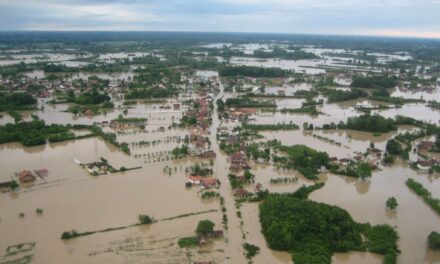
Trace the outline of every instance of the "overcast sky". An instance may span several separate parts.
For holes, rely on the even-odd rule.
[[[204,31],[227,32],[256,32],[367,35],[406,36],[440,38],[440,0],[0,0],[0,30],[65,30],[148,31],[152,30],[169,31]]]

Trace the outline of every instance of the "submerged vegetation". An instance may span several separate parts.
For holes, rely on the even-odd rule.
[[[244,124],[241,126],[245,129],[255,131],[275,130],[295,130],[299,129],[299,126],[295,124]]]
[[[338,207],[303,199],[296,198],[288,194],[271,194],[260,204],[260,220],[262,225],[263,233],[270,248],[276,250],[293,251],[293,262],[301,264],[331,263],[331,257],[334,252],[345,252],[351,250],[372,252],[385,255],[384,263],[395,263],[398,254],[397,241],[398,237],[396,231],[388,225],[374,226],[356,223],[346,211]],[[362,241],[362,235],[366,237],[366,241]]]
[[[35,109],[37,104],[37,100],[33,97],[30,95],[26,93],[18,93],[4,94],[0,92],[0,112],[7,111],[26,110],[30,110]]]
[[[277,68],[251,67],[253,66],[226,66],[220,68],[219,71],[220,76],[226,77],[237,76],[261,77],[271,77],[269,78],[283,77],[287,76],[288,72],[288,71]]]
[[[318,172],[323,166],[327,166],[329,162],[329,158],[328,154],[324,152],[320,152],[303,145],[285,146],[281,144],[281,142],[275,140],[268,143],[273,148],[279,151],[287,154],[287,156],[278,156],[274,155],[272,160],[276,163],[281,164],[282,167],[289,169],[296,169],[307,178],[313,180],[318,180],[318,175],[317,177]]]
[[[0,143],[19,142],[25,146],[34,146],[46,144],[47,139],[51,142],[58,142],[72,139],[76,138],[73,133],[69,132],[70,127],[62,125],[50,124],[52,125],[46,125],[45,121],[36,118],[29,122],[22,122],[14,124],[7,124],[3,126],[0,126]]]
[[[416,181],[410,178],[406,181],[406,185],[419,196],[438,214],[440,215],[440,200],[436,198],[432,197],[432,195],[423,185]]]

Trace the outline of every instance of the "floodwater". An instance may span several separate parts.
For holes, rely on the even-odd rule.
[[[18,193],[1,194],[1,218],[0,231],[2,235],[0,242],[0,250],[5,251],[7,246],[27,242],[36,242],[34,263],[97,263],[120,263],[128,258],[137,260],[129,263],[144,263],[152,255],[163,261],[172,259],[167,255],[179,250],[175,245],[179,236],[192,236],[198,220],[209,217],[220,226],[220,215],[213,213],[174,220],[171,222],[154,224],[150,227],[134,227],[129,229],[79,238],[64,242],[59,239],[62,232],[74,229],[80,232],[129,225],[137,222],[137,216],[142,213],[151,215],[158,219],[207,210],[218,209],[218,204],[214,202],[203,202],[198,196],[195,189],[187,191],[184,186],[186,179],[184,171],[179,169],[171,175],[163,175],[163,165],[153,164],[143,165],[143,169],[95,177],[88,175],[86,171],[71,160],[74,158],[86,163],[96,161],[101,157],[108,159],[109,163],[117,168],[121,166],[129,167],[140,166],[139,162],[97,138],[90,138],[81,140],[30,148],[24,148],[15,143],[2,145],[1,155],[2,179],[11,177],[14,172],[24,169],[48,168],[49,174],[44,181],[39,179],[30,187],[21,189]],[[132,252],[130,243],[138,243],[143,257]],[[41,208],[45,211],[40,217],[35,214],[36,208]],[[182,252],[175,258],[184,259],[186,254]],[[107,252],[107,247],[114,247],[115,252]],[[127,244],[126,248],[120,248],[117,243]],[[23,219],[18,216],[20,212],[26,213]],[[194,257],[201,260],[202,255]],[[166,244],[162,239],[169,240]],[[179,203],[174,202],[179,198]]]
[[[118,59],[127,59],[131,60],[136,57],[142,57],[147,56],[153,54],[150,52],[135,52],[131,53],[121,52],[119,53],[112,53],[100,54],[98,58],[98,60],[108,63],[113,63]]]
[[[325,70],[312,67],[318,67],[318,64],[320,64],[320,60],[299,60],[295,61],[291,60],[273,59],[264,59],[244,57],[233,57],[230,59],[230,63],[238,65],[252,66],[263,67],[274,67],[281,68],[287,70],[294,70],[299,72],[303,72],[309,74],[318,74],[325,73]]]
[[[306,83],[298,83],[300,84],[288,85],[280,86],[276,86],[266,87],[265,90],[265,94],[270,95],[277,95],[279,91],[284,91],[286,96],[292,96],[296,93],[295,92],[303,90],[304,91],[310,91],[312,88],[312,84]]]
[[[340,206],[348,211],[356,222],[368,222],[374,225],[386,223],[395,227],[400,237],[398,244],[402,252],[398,258],[398,263],[440,263],[440,253],[431,251],[427,247],[427,237],[431,231],[438,230],[440,216],[432,210],[416,195],[405,185],[405,181],[410,177],[422,183],[425,187],[431,191],[434,197],[440,197],[439,185],[438,181],[430,181],[426,174],[419,174],[406,166],[398,165],[391,167],[386,167],[381,171],[375,172],[369,180],[365,181],[332,175],[328,175],[322,176],[322,180],[327,183],[322,189],[312,193],[310,199]],[[385,200],[392,196],[396,197],[399,205],[393,213],[385,210]]]
[[[25,63],[49,62],[59,62],[72,60],[76,59],[89,57],[90,55],[85,56],[69,54],[55,53],[41,53],[37,54],[11,55],[9,56],[12,58],[4,60],[0,60],[0,66],[7,65],[17,64],[22,62]]]
[[[391,94],[391,96],[395,97],[399,97],[411,99],[423,99],[429,101],[440,101],[440,95],[439,91],[440,89],[439,87],[435,87],[431,90],[427,90],[417,89],[413,90],[397,87]]]
[[[0,255],[4,255],[8,246],[29,242],[37,243],[32,251],[33,263],[191,263],[195,261],[213,261],[217,263],[246,263],[242,243],[250,243],[259,246],[261,251],[254,259],[254,263],[292,263],[291,253],[269,250],[262,234],[258,216],[258,203],[245,203],[237,207],[228,179],[229,165],[226,154],[220,151],[215,135],[218,127],[232,124],[222,124],[215,111],[212,116],[212,124],[208,136],[217,155],[213,166],[214,176],[222,183],[217,191],[224,199],[228,224],[225,237],[205,247],[181,250],[176,243],[180,237],[193,236],[198,220],[209,219],[216,224],[216,229],[223,229],[221,208],[218,200],[201,200],[198,188],[186,189],[187,168],[200,160],[194,159],[171,160],[166,158],[174,147],[180,146],[189,130],[167,128],[174,122],[178,122],[185,111],[185,106],[180,110],[164,109],[180,99],[169,99],[162,103],[147,104],[140,101],[129,107],[126,117],[142,117],[148,119],[146,129],[106,130],[117,133],[117,141],[130,143],[131,157],[97,137],[27,148],[16,143],[0,144],[0,180],[9,180],[17,171],[48,168],[49,175],[13,193],[0,193]],[[426,241],[429,232],[438,229],[440,217],[404,185],[407,178],[414,178],[431,191],[434,197],[440,197],[440,183],[437,176],[419,173],[398,162],[395,166],[380,168],[368,181],[322,173],[319,179],[327,184],[309,196],[313,200],[338,205],[348,211],[357,222],[386,223],[396,227],[400,237],[399,246],[402,251],[397,263],[440,263],[440,253],[427,250]],[[302,144],[340,158],[351,157],[357,152],[364,152],[372,142],[383,151],[387,141],[398,133],[415,130],[415,127],[401,126],[398,131],[375,136],[371,133],[347,130],[283,131],[266,131],[260,133],[268,140],[277,139],[287,145]],[[294,123],[300,126],[305,122],[319,126],[333,122],[345,121],[348,117],[361,115],[355,108],[356,103],[377,104],[363,100],[353,100],[335,104],[326,103],[317,109],[323,113],[317,115],[258,112],[250,116],[250,122],[259,124]],[[314,184],[296,171],[278,169],[271,165],[251,162],[251,171],[255,176],[255,183],[260,183],[271,192],[292,192],[304,185]],[[93,117],[76,117],[66,111],[69,105],[63,104],[51,106],[46,104],[48,99],[39,99],[39,105],[45,109],[22,114],[26,121],[33,112],[48,123],[92,124],[117,118],[124,110],[119,108]],[[148,214],[159,220],[165,218],[209,210],[218,210],[156,223],[146,226],[139,226],[81,237],[66,241],[60,239],[62,232],[74,229],[80,232],[132,225],[137,222],[138,214]],[[438,122],[438,114],[422,104],[409,104],[401,108],[378,111],[382,116],[401,114]],[[72,159],[86,163],[98,161],[103,156],[113,167],[142,168],[121,173],[91,176]],[[335,253],[331,263],[343,264],[356,263],[380,264],[383,256],[364,252]],[[303,99],[275,99],[278,108],[296,108],[301,106]],[[390,213],[385,210],[385,200],[392,196],[396,197],[400,206]],[[206,79],[218,76],[215,71],[200,71],[197,78]],[[307,89],[306,83],[287,87],[288,92]],[[273,184],[270,179],[295,178],[294,182]],[[223,86],[220,82],[220,92],[215,99],[234,96],[223,92]],[[13,121],[9,115],[2,113],[1,125]],[[268,87],[268,92],[277,92],[278,87]],[[44,210],[42,215],[35,214],[38,207]],[[247,185],[246,190],[254,191],[254,185]],[[165,168],[171,168],[171,173],[166,172]],[[142,146],[138,142],[150,142]],[[0,262],[8,260],[3,257]]]
[[[426,105],[427,104],[421,103],[417,103],[413,104],[406,104],[399,108],[394,108],[383,110],[375,110],[371,113],[377,113],[385,117],[390,118],[394,118],[398,115],[402,115],[426,122],[435,124],[439,124],[440,120],[440,110],[431,108]]]
[[[94,76],[99,77],[97,78],[113,81],[128,81],[134,78],[135,74],[132,72],[126,72],[104,73],[96,73],[82,72],[78,72],[80,73],[71,74],[67,79],[70,81],[78,79],[82,79],[87,80],[89,77]],[[46,75],[44,71],[40,70],[33,70],[35,71],[28,72],[25,74],[28,78],[35,79],[42,79],[46,77]]]

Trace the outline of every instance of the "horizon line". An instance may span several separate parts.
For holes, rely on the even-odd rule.
[[[397,35],[375,34],[342,34],[320,33],[298,33],[276,32],[262,32],[240,31],[207,31],[185,30],[86,30],[88,29],[80,30],[41,30],[35,29],[31,30],[19,29],[15,29],[13,30],[0,30],[0,33],[68,33],[135,33],[187,33],[216,34],[248,34],[271,35],[290,35],[317,36],[340,37],[360,37],[400,39],[427,40],[431,40],[440,41],[440,37],[427,37],[419,36]]]

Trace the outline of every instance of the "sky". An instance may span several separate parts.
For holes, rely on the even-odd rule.
[[[187,31],[210,32],[243,32],[354,35],[402,36],[407,37],[440,38],[440,0],[0,0],[0,30],[5,31],[25,30],[64,31]]]

